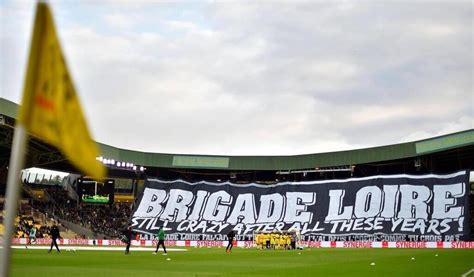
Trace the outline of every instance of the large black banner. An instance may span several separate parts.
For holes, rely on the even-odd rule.
[[[181,180],[165,181],[147,178],[144,190],[140,195],[131,219],[134,230],[146,234],[156,234],[160,226],[164,226],[170,240],[224,240],[227,233],[232,229],[238,234],[237,240],[252,240],[254,231],[272,231],[299,230],[304,240],[356,240],[393,241],[404,240],[447,241],[469,239],[469,173],[464,171],[448,175],[393,175],[337,180],[302,182],[286,182],[273,185],[250,184],[214,183],[205,182],[189,183]]]

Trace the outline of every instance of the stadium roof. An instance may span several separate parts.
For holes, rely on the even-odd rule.
[[[215,155],[195,155],[143,152],[119,148],[101,143],[98,144],[104,157],[120,161],[125,161],[148,167],[171,168],[190,168],[228,170],[288,170],[307,169],[321,167],[330,167],[379,162],[410,158],[467,146],[474,146],[474,129],[464,131],[417,141],[369,148],[334,152],[284,156],[237,156]],[[0,97],[0,116],[16,119],[18,105]],[[5,119],[0,118],[0,125],[5,128],[12,127],[5,123]],[[42,148],[47,148],[46,144],[36,141]],[[6,143],[0,140],[0,144]],[[54,152],[54,148],[48,148]]]

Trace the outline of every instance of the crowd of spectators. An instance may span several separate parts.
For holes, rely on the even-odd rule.
[[[15,235],[15,237],[20,238],[28,238],[30,229],[34,226],[35,228],[36,226],[36,238],[48,238],[49,236],[49,227],[47,226],[41,225],[40,223],[36,222],[34,218],[30,216],[21,216],[17,218],[19,220],[17,228]]]
[[[79,216],[74,223],[80,224],[83,226],[88,226],[92,230],[97,233],[105,234],[114,237],[119,237],[124,229],[127,225],[129,217],[131,213],[131,206],[128,204],[122,204],[116,203],[112,205],[86,205],[78,206],[77,212],[81,215]]]
[[[37,209],[43,212],[62,219],[82,226],[91,230],[95,233],[104,235],[107,237],[117,238],[121,235],[122,231],[126,226],[132,211],[132,205],[128,203],[98,204],[88,204],[80,203],[70,198],[67,192],[59,187],[51,187],[46,190],[49,197],[49,201],[34,201],[33,206]]]

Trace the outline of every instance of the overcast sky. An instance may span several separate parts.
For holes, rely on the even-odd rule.
[[[378,146],[416,140],[473,128],[473,7],[471,1],[355,1],[307,2],[217,3],[213,2],[181,3],[97,1],[50,1],[65,56],[95,140],[117,147],[153,152],[172,153],[250,155],[284,155],[324,152]],[[0,97],[19,103],[31,33],[35,1],[2,1],[0,5]]]

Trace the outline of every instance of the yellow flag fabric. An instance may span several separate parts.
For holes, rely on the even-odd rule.
[[[97,180],[104,180],[106,173],[106,168],[95,158],[100,156],[97,145],[91,138],[72,80],[67,68],[56,33],[52,15],[47,3],[39,2],[37,6],[32,41],[21,106],[18,119],[25,127],[29,133],[58,148],[67,158],[70,162],[85,174]]]

